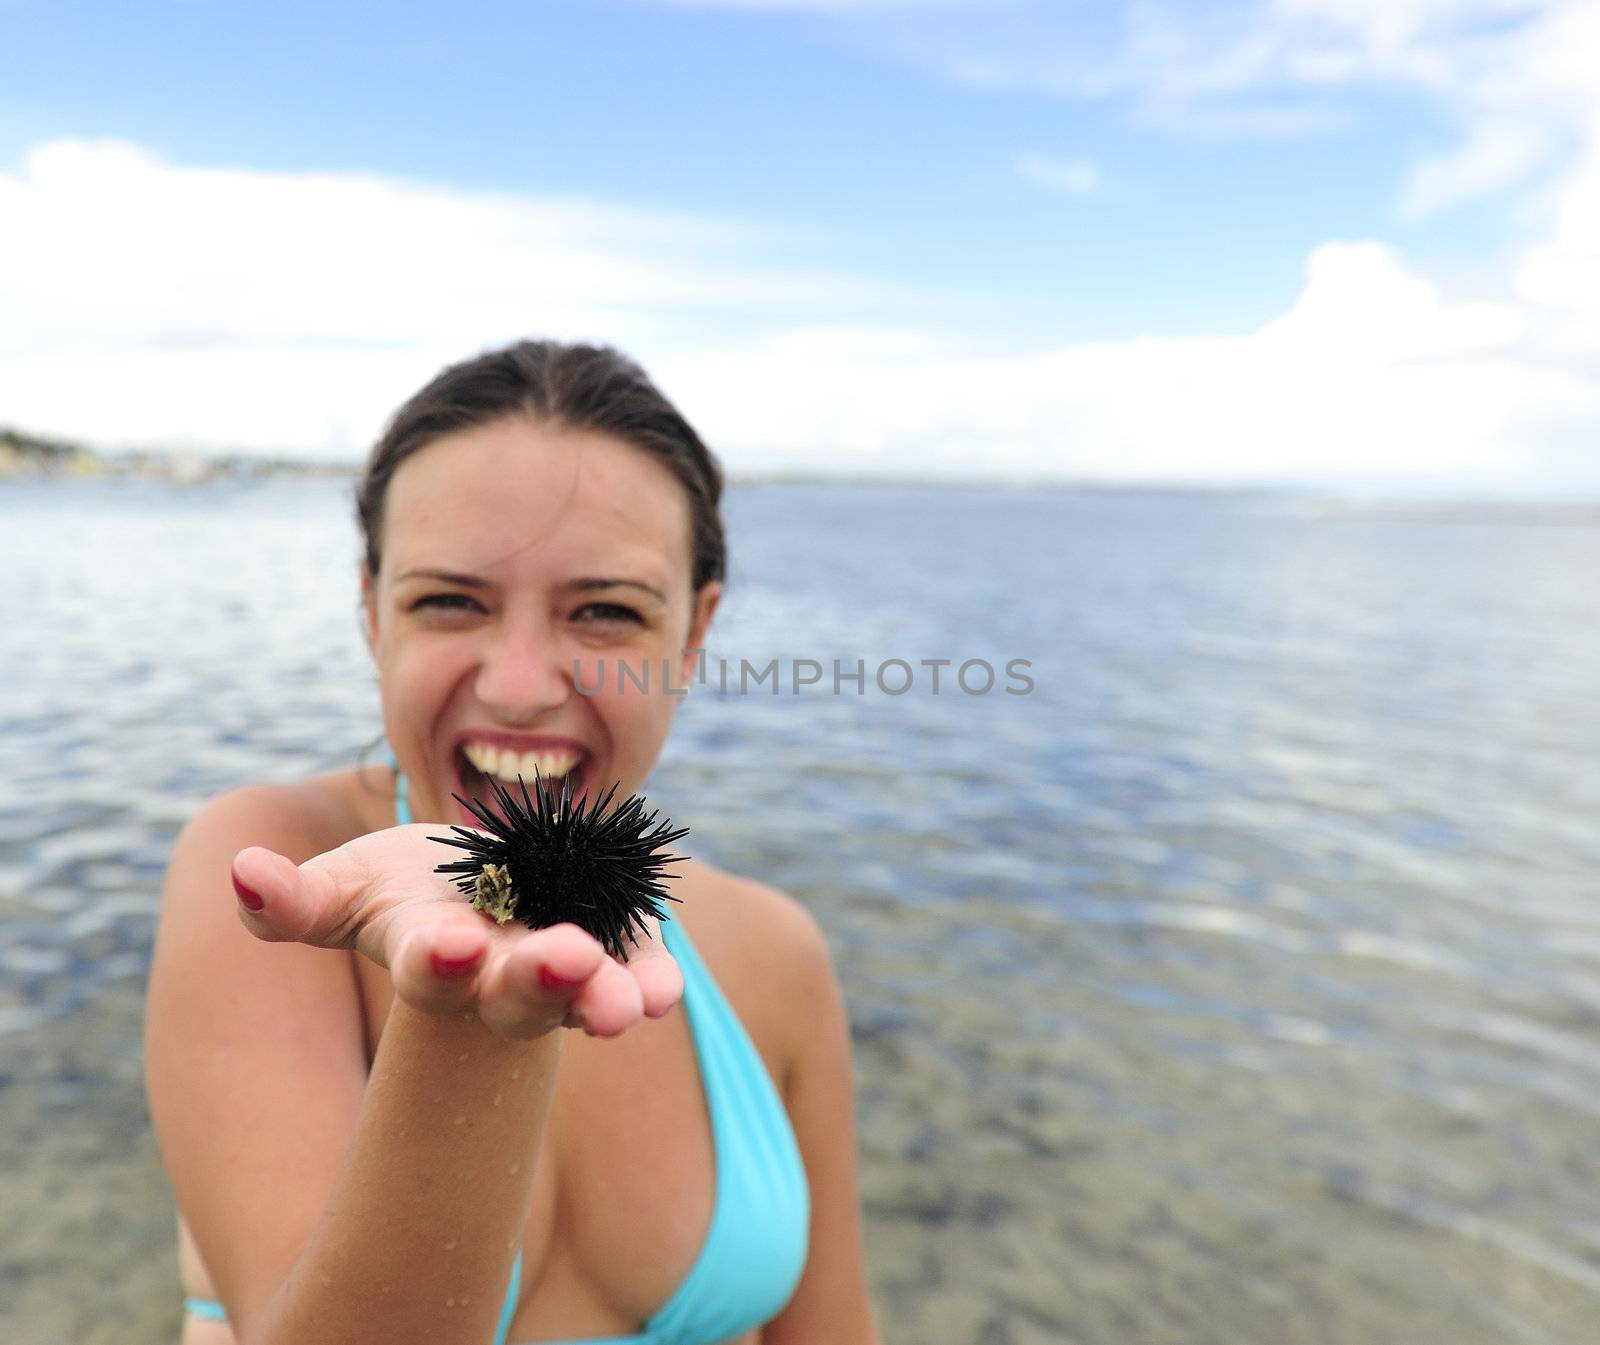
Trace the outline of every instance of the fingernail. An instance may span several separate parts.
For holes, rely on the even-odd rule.
[[[568,979],[553,971],[550,967],[541,965],[539,969],[539,979],[542,987],[548,991],[556,992],[568,990],[581,983],[581,981]]]
[[[479,960],[481,953],[475,952],[465,957],[457,959],[446,958],[435,952],[430,954],[430,961],[434,973],[443,978],[458,978],[469,973]]]
[[[241,882],[236,875],[231,875],[234,888],[238,899],[242,905],[252,912],[261,910],[264,904],[264,900],[261,896]]]

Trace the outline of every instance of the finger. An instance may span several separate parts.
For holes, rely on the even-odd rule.
[[[535,968],[544,968],[544,973],[535,972],[543,989],[570,991],[586,982],[609,960],[601,944],[591,935],[576,924],[563,923],[536,931],[515,950],[517,958],[531,960]]]
[[[482,1019],[494,1032],[515,1040],[539,1036],[561,1024],[569,1013],[572,1001],[604,965],[611,965],[599,943],[585,932],[570,924],[539,931],[514,942],[503,955],[492,960],[479,980],[478,995]]]
[[[351,947],[359,930],[358,914],[360,898],[372,882],[372,873],[348,844],[297,865],[280,854],[262,847],[248,847],[233,858],[233,879],[247,927],[267,941],[298,941],[325,947]],[[261,904],[253,906],[246,893]]]
[[[232,864],[232,877],[242,919],[253,934],[266,941],[302,941],[324,946],[341,946],[341,929],[348,924],[348,907],[364,882],[356,867],[337,850],[299,867],[283,855],[263,847],[249,847],[237,853]]]
[[[481,917],[467,909],[443,905],[418,911],[413,924],[398,935],[391,963],[396,993],[412,1006],[429,1013],[455,1013],[470,1005],[475,998],[477,977],[485,965],[490,945],[489,931]]]
[[[684,980],[681,968],[665,947],[658,940],[651,940],[637,949],[629,958],[626,969],[640,987],[644,1015],[653,1019],[664,1017],[683,998]]]
[[[591,1035],[602,1037],[618,1036],[641,1019],[644,1011],[644,1001],[640,984],[628,970],[608,958],[600,969],[592,976],[573,1001],[572,1008]]]

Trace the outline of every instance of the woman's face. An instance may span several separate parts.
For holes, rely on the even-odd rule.
[[[363,575],[363,594],[389,743],[408,780],[415,817],[480,825],[450,794],[490,799],[489,774],[513,784],[517,775],[570,776],[576,797],[620,781],[617,798],[638,791],[660,752],[679,698],[665,689],[686,687],[696,662],[683,651],[701,645],[719,594],[717,583],[691,591],[689,502],[671,471],[647,454],[609,435],[547,427],[515,416],[437,439],[406,459],[392,478],[385,501],[379,576]]]

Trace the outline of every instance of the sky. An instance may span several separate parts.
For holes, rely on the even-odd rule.
[[[397,4],[0,1],[0,424],[116,450],[152,447],[358,461],[397,404],[447,362],[529,335],[605,342],[638,358],[734,471],[1176,486],[1309,488],[1370,495],[1600,500],[1600,2],[1581,0],[546,0]]]

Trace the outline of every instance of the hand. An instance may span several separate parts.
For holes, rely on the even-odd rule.
[[[558,1026],[582,1027],[593,1036],[616,1037],[644,1017],[662,1018],[683,995],[682,973],[660,940],[658,922],[648,921],[649,932],[623,962],[611,958],[597,940],[573,923],[534,931],[515,921],[503,927],[476,911],[448,878],[432,870],[451,855],[428,836],[442,831],[437,824],[414,824],[367,834],[299,865],[261,846],[241,850],[232,862],[241,918],[252,933],[263,940],[356,950],[390,971],[397,995],[420,1011],[451,1015],[475,1009],[486,1026],[505,1038],[539,1037]],[[256,910],[245,894],[261,902]]]

